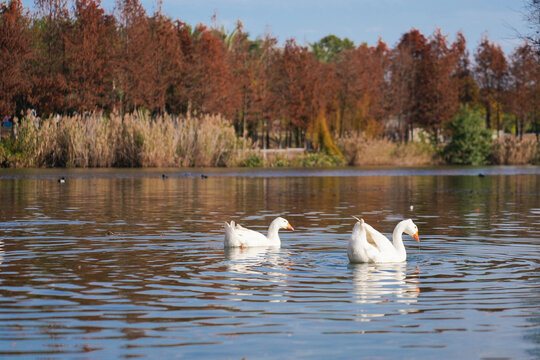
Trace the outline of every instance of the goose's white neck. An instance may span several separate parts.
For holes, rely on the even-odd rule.
[[[394,248],[401,254],[406,255],[406,251],[403,242],[402,235],[404,232],[406,227],[406,223],[403,221],[399,223],[398,223],[395,228],[392,235],[393,243]]]
[[[280,228],[278,223],[274,220],[270,225],[268,230],[268,234],[267,237],[269,241],[276,245],[280,245],[279,230]]]

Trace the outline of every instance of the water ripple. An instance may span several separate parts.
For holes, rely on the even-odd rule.
[[[471,357],[534,358],[538,353],[540,257],[538,251],[540,228],[537,176],[506,177],[414,176],[282,177],[228,176],[197,180],[186,178],[115,177],[91,178],[92,187],[82,175],[60,187],[51,178],[25,179],[10,183],[0,182],[0,197],[13,199],[2,203],[0,262],[0,358],[79,358],[147,357],[216,358],[217,353],[226,358],[309,358],[348,357],[358,353],[390,359],[398,352],[404,358],[462,358],[464,348]],[[350,215],[359,215],[388,235],[399,218],[412,217],[420,228],[421,244],[405,238],[409,260],[402,264],[347,264],[346,246],[354,221]],[[262,232],[278,213],[288,218],[298,231],[281,233],[282,249],[223,249],[222,221],[233,219]],[[17,198],[11,198],[12,191],[20,192]],[[39,198],[44,189],[47,201]]]

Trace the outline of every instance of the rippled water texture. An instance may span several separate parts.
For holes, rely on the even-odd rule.
[[[424,170],[238,171],[210,171],[206,180],[198,173],[170,172],[165,180],[158,171],[131,170],[115,171],[0,171],[0,237],[3,247],[0,269],[0,358],[79,359],[139,358],[184,359],[336,359],[341,358],[408,359],[540,359],[540,172],[537,167],[514,168]],[[420,244],[406,235],[407,263],[384,265],[349,265],[345,252],[354,222],[350,215],[357,215],[388,235],[399,220],[411,217],[420,228]],[[287,218],[297,231],[281,231],[282,247],[276,250],[224,250],[222,222],[232,220],[262,232],[278,214]],[[56,181],[63,174],[68,179],[64,185]]]

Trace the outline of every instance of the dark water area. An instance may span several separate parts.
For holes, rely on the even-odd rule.
[[[0,359],[102,359],[119,358],[208,359],[322,359],[335,358],[406,359],[539,359],[540,351],[540,167],[491,167],[470,168],[282,170],[206,169],[0,170]],[[360,216],[387,236],[403,218],[412,218],[419,227],[420,243],[405,235],[408,260],[401,264],[349,265],[345,249],[354,223],[352,215]],[[223,222],[232,220],[263,233],[276,216],[286,217],[297,231],[280,231],[281,249],[223,249]],[[61,175],[67,178],[63,185],[57,181]]]

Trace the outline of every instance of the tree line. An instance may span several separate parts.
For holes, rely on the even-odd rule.
[[[165,16],[159,8],[154,14],[148,14],[138,0],[116,0],[114,13],[108,14],[101,6],[100,0],[35,0],[35,14],[24,8],[20,0],[10,0],[0,5],[0,115],[18,115],[32,108],[40,115],[110,112],[126,113],[144,109],[152,113],[186,114],[192,112],[223,115],[234,125],[237,135],[261,140],[261,146],[270,147],[272,141],[287,146],[303,144],[306,139],[314,139],[329,148],[328,134],[342,138],[354,133],[376,136],[386,135],[400,141],[408,141],[414,128],[423,128],[436,142],[462,104],[481,107],[487,129],[510,131],[517,136],[540,130],[540,49],[536,43],[525,41],[508,55],[485,35],[472,55],[468,53],[466,38],[458,32],[452,42],[440,29],[427,36],[414,28],[402,35],[393,49],[381,40],[373,47],[330,35],[306,47],[289,38],[282,46],[271,34],[252,40],[239,22],[230,33],[218,26],[192,25]]]

